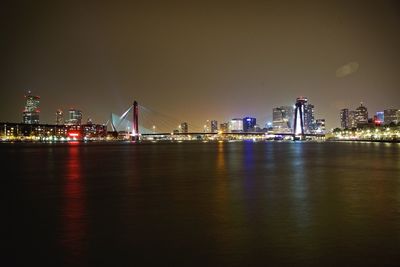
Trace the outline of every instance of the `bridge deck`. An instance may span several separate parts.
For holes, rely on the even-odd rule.
[[[176,135],[260,135],[266,135],[285,136],[294,136],[294,134],[292,133],[281,133],[251,132],[243,132],[223,133],[214,133],[194,132],[190,132],[186,133],[152,133],[140,134],[143,136],[164,136],[169,135],[167,136]],[[325,137],[325,134],[305,134],[301,135],[295,135],[298,136],[308,136]]]

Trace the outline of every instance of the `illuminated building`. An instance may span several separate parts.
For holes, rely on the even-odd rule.
[[[211,127],[210,128],[212,133],[214,133],[218,132],[218,122],[215,120],[211,120],[210,125]]]
[[[243,118],[243,131],[246,132],[250,132],[254,131],[254,130],[256,123],[256,118],[250,117],[247,117]]]
[[[243,130],[243,120],[239,118],[236,118],[232,119],[229,123],[229,128],[230,132],[242,132]]]
[[[376,115],[374,117],[374,124],[377,126],[383,125],[384,121],[384,112],[382,111],[378,112],[376,112]]]
[[[355,120],[358,128],[359,125],[363,126],[362,125],[368,124],[368,112],[366,107],[365,107],[362,102],[359,107],[356,109],[355,114]]]
[[[349,109],[345,108],[346,109],[341,109],[340,114],[340,121],[341,127],[342,129],[346,129],[350,128],[349,115]]]
[[[221,123],[219,129],[221,132],[226,133],[229,131],[229,124],[227,123]]]
[[[316,127],[315,132],[319,134],[325,134],[326,130],[325,121],[325,119],[317,119],[315,125]]]
[[[357,128],[356,113],[356,111],[352,110],[350,111],[349,112],[349,128],[354,129],[352,128]]]
[[[73,138],[77,139],[90,138],[104,138],[107,134],[107,127],[104,125],[95,124],[87,125],[61,125],[39,124],[10,123],[0,123],[0,136],[5,137],[11,139],[28,139],[49,140],[53,140],[63,138]]]
[[[294,109],[292,106],[282,106],[273,109],[273,129],[277,132],[291,132],[293,131],[293,127]]]
[[[273,129],[273,123],[271,122],[267,122],[265,125],[265,126],[264,130],[268,131],[272,131]]]
[[[70,125],[80,125],[82,121],[82,112],[79,110],[72,108],[70,109],[69,110],[69,114],[67,124]]]
[[[64,123],[64,115],[62,110],[60,109],[59,108],[56,112],[56,125],[63,125]]]
[[[304,106],[304,129],[306,133],[312,133],[315,129],[315,124],[314,109],[314,105],[308,103],[307,97]]]
[[[384,124],[386,125],[390,125],[392,123],[397,124],[398,122],[397,114],[398,110],[396,109],[387,109],[385,110],[384,111]]]
[[[180,126],[180,129],[181,133],[188,133],[188,123],[186,122],[182,122]]]
[[[399,109],[396,113],[397,121],[398,125],[400,122],[400,111]]]
[[[25,95],[25,102],[26,100],[25,107],[23,113],[23,123],[28,124],[39,124],[39,117],[40,109],[39,111],[40,98],[39,96],[35,96],[31,94],[31,91],[28,91],[28,95]]]

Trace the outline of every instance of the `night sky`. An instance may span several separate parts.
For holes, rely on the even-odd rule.
[[[98,123],[105,123],[111,112],[123,113],[135,98],[141,104],[195,125],[203,125],[207,119],[217,119],[220,123],[235,117],[255,116],[262,127],[267,120],[272,120],[272,107],[292,104],[299,95],[307,96],[316,107],[316,118],[326,118],[329,128],[339,125],[339,109],[346,107],[355,108],[363,100],[370,113],[387,108],[400,108],[400,1],[265,1],[103,1],[13,1],[0,2],[0,72],[0,121],[21,121],[24,102],[23,95],[29,89],[41,97],[41,122],[54,123],[55,109],[75,107],[83,111],[85,121],[88,116]]]

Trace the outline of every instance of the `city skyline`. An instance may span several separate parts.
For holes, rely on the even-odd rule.
[[[40,105],[40,96],[35,95],[29,90],[25,95],[25,106],[22,112],[22,122],[29,124],[54,124],[59,125],[63,124],[76,125],[82,124],[85,119],[88,123],[93,123],[92,117],[88,116],[84,117],[82,111],[73,107],[65,110],[58,108],[54,114],[54,121],[50,122],[44,121],[39,121],[39,115],[41,114]],[[379,125],[389,124],[392,121],[398,122],[398,114],[400,114],[400,109],[386,108],[380,111],[368,113],[368,109],[362,101],[359,106],[353,111],[347,107],[339,110],[339,124],[336,128],[349,129],[357,127],[357,124],[367,124],[370,122]],[[294,123],[295,115],[295,104],[288,106],[280,106],[272,109],[272,120],[261,123],[256,123],[256,117],[243,116],[241,119],[231,117],[231,118],[220,121],[222,123],[229,123],[235,120],[243,120],[243,131],[248,132],[245,128],[246,120],[250,119],[254,120],[249,127],[254,130],[254,127],[265,130],[271,127],[274,131],[281,132],[291,132],[295,127]],[[303,116],[306,132],[315,131],[318,129],[318,124],[324,128],[323,132],[325,132],[326,126],[326,118],[316,118],[315,105],[309,102],[307,97],[301,96],[297,98],[296,102],[300,99],[304,98],[306,104]],[[216,132],[218,129],[218,121],[207,119],[204,128],[204,132]],[[110,113],[106,123],[96,122],[100,124],[107,124],[118,114]],[[187,129],[188,123],[183,121],[174,131],[182,128]],[[153,132],[156,127],[153,122],[159,123],[153,120],[152,124]],[[201,129],[200,125],[195,125],[195,128]],[[122,116],[127,116],[128,109]],[[389,111],[391,118],[388,124]],[[63,117],[65,111],[67,118]],[[162,115],[170,117],[166,113]],[[363,111],[362,115],[358,113]],[[18,121],[13,122],[18,124]],[[193,126],[195,124],[189,123]],[[362,111],[359,110],[361,107]]]
[[[0,91],[0,121],[20,121],[21,97],[29,89],[42,97],[42,121],[53,123],[54,113],[59,107],[65,111],[71,107],[82,109],[84,116],[103,124],[110,113],[120,113],[135,100],[178,118],[200,126],[208,119],[223,121],[237,117],[253,116],[261,124],[272,120],[272,108],[292,105],[295,97],[302,95],[308,96],[317,107],[315,118],[326,118],[327,129],[340,126],[339,111],[344,108],[354,108],[363,101],[371,113],[390,108],[398,108],[400,78],[397,74],[400,65],[400,38],[398,33],[399,17],[396,13],[400,8],[396,1],[354,1],[350,3],[309,1],[305,2],[263,2],[251,1],[244,5],[231,2],[201,3],[159,3],[155,5],[144,3],[97,3],[96,8],[84,3],[70,5],[68,1],[51,4],[44,2],[21,2],[4,4],[1,26],[5,41],[1,45],[2,53]]]

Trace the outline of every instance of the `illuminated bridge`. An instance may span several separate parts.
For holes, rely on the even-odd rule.
[[[134,101],[132,105],[121,115],[111,114],[110,118],[106,124],[110,126],[113,132],[118,133],[124,133],[132,138],[135,142],[141,138],[151,137],[182,136],[213,136],[217,135],[226,136],[271,136],[280,137],[291,136],[294,140],[299,139],[303,139],[307,137],[325,137],[325,134],[313,134],[305,133],[304,128],[304,104],[300,101],[296,102],[295,117],[295,134],[286,132],[281,133],[271,132],[205,132],[203,127],[190,124],[188,126],[191,132],[174,131],[171,129],[179,129],[182,121],[152,109],[139,105],[137,101]]]

